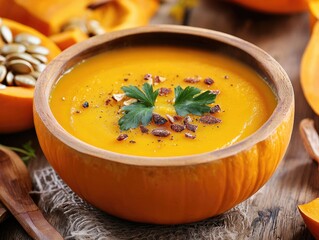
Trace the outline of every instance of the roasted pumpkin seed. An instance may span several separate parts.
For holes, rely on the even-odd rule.
[[[39,77],[41,73],[42,72],[34,71],[29,74],[32,76],[37,80]]]
[[[6,88],[6,85],[2,84],[0,84],[0,90],[2,90]]]
[[[1,49],[1,54],[6,56],[7,55],[13,53],[22,53],[26,51],[26,47],[24,45],[16,43],[12,43],[4,45]]]
[[[31,55],[27,53],[13,53],[6,56],[7,61],[11,61],[17,59],[21,59],[27,61],[33,65],[36,65],[42,63],[37,59],[35,58]]]
[[[13,39],[13,36],[11,31],[10,28],[9,29],[6,25],[2,25],[0,28],[1,39],[6,43],[12,43]]]
[[[89,34],[94,36],[96,35],[100,35],[105,33],[106,32],[99,22],[95,20],[90,20],[87,22],[87,26],[88,32]]]
[[[4,64],[6,62],[6,58],[4,56],[0,55],[0,64]]]
[[[6,76],[6,83],[8,86],[12,86],[14,83],[13,79],[14,81],[14,74],[10,71],[9,71]]]
[[[68,22],[62,27],[62,31],[65,31],[78,29],[87,34],[88,34],[88,30],[86,25],[86,21],[83,19],[73,18],[75,19],[72,19]]]
[[[26,47],[26,51],[31,54],[35,54],[48,55],[49,53],[49,49],[45,47],[37,45],[30,45]]]
[[[43,55],[39,54],[32,54],[33,57],[43,63],[47,63],[48,61],[47,57]]]
[[[7,63],[9,69],[16,73],[21,74],[28,74],[32,72],[33,70],[33,69],[32,65],[28,62],[24,60],[19,59],[15,59]]]
[[[39,64],[34,66],[34,70],[40,72],[40,73],[43,72],[46,67],[46,65],[44,64]]]
[[[14,39],[15,42],[18,43],[23,43],[21,44],[25,43],[33,45],[37,45],[41,44],[41,39],[33,35],[26,33],[21,33],[17,35],[16,35]]]
[[[5,66],[4,65],[0,65],[0,82],[1,84],[4,80],[6,76],[7,72],[7,70]]]
[[[14,81],[17,86],[28,87],[35,87],[36,81],[31,75],[17,75],[14,77]]]

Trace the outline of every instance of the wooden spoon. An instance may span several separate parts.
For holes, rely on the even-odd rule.
[[[308,119],[303,119],[300,123],[300,133],[306,150],[312,159],[314,159],[319,165],[319,138],[318,133],[315,128],[314,120],[310,119],[306,118]]]
[[[20,223],[25,230],[33,239],[46,240],[52,239],[57,240],[63,239],[62,237],[46,220],[39,209],[29,195],[29,191],[31,188],[31,181],[26,167],[18,155],[7,148],[0,146],[0,200]]]
[[[0,224],[2,222],[7,218],[8,212],[4,206],[3,206],[1,202],[0,203]]]

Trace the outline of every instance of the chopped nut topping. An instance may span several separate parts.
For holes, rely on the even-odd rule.
[[[124,106],[128,106],[136,102],[137,102],[137,100],[133,98],[130,99],[123,102]]]
[[[82,105],[83,108],[88,108],[89,106],[89,104],[86,100]]]
[[[105,105],[109,105],[109,104],[111,101],[111,99],[107,99],[105,102]]]
[[[220,94],[220,90],[210,90],[210,93],[217,95]]]
[[[133,140],[130,140],[129,143],[134,144],[137,142]]]
[[[186,123],[185,125],[187,129],[193,132],[197,132],[196,131],[198,127],[197,125],[189,124],[191,123]]]
[[[166,114],[166,116],[168,120],[170,123],[174,123],[175,121],[174,117],[173,117],[168,114]]]
[[[117,141],[122,141],[128,138],[128,135],[126,134],[121,134],[117,137]]]
[[[170,92],[171,94],[171,89],[169,88],[163,88],[165,87],[159,89],[159,95],[161,96],[165,96],[169,94]]]
[[[125,95],[124,93],[119,93],[121,94],[114,94],[113,93],[112,98],[118,102],[122,100],[124,100],[122,99],[126,96]]]
[[[148,133],[149,131],[149,129],[142,125],[140,125],[140,129],[142,133]]]
[[[167,121],[165,118],[158,114],[154,113],[152,117],[155,124],[158,125],[162,125],[166,123]]]
[[[156,85],[167,80],[165,79],[167,78],[159,76],[155,76],[154,80],[154,84]]]
[[[212,107],[211,106],[210,113],[214,114],[212,113],[215,113],[222,111],[221,110],[220,106],[218,105],[216,105]]]
[[[202,116],[200,119],[200,123],[201,122],[205,124],[213,124],[220,123],[221,121],[221,120],[213,116],[209,115],[204,115],[206,116]]]
[[[226,75],[225,74],[224,79],[229,79],[229,77],[230,76]]]
[[[148,81],[149,80],[153,80],[152,75],[151,74],[147,74],[144,76],[144,80]]]
[[[175,121],[180,121],[184,118],[182,116],[176,115],[173,117]]]
[[[190,116],[186,116],[183,121],[183,122],[185,125],[191,123],[192,121],[191,117]]]
[[[185,137],[192,139],[195,139],[196,137],[196,135],[193,135],[189,133],[185,133]]]
[[[201,79],[201,77],[197,76],[195,77],[188,77],[184,79],[185,82],[190,83],[198,83]]]
[[[170,135],[170,131],[163,129],[153,129],[151,133],[155,136],[162,137],[166,137]]]
[[[172,130],[176,132],[182,132],[185,128],[185,126],[178,124],[172,124],[171,127]]]
[[[204,81],[204,83],[208,85],[212,85],[214,82],[215,81],[211,78],[206,78]]]

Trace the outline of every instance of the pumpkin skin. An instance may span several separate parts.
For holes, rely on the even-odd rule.
[[[307,9],[307,0],[270,0],[266,1],[260,0],[229,0],[229,1],[257,11],[268,13],[283,14],[300,12],[308,10]]]
[[[33,101],[33,96],[34,88],[27,88],[19,87],[13,86],[15,87],[8,87],[0,91],[0,101],[1,105],[0,114],[0,133],[10,133],[17,132],[29,129],[34,126],[33,121],[32,107]],[[16,22],[7,19],[3,19],[3,24],[8,26],[12,31],[14,35],[21,32],[26,32],[38,37],[42,40],[42,45],[50,49],[50,54],[48,55],[48,59],[51,60],[60,53],[60,49],[51,41],[43,35],[31,28]]]
[[[319,96],[318,92],[319,86],[319,74],[318,70],[319,64],[319,21],[317,21],[314,26],[310,40],[302,57],[300,76],[302,89],[306,99],[309,104],[315,113],[319,116]]]
[[[308,203],[301,205],[298,206],[299,211],[306,225],[309,230],[317,240],[319,238],[319,198],[317,198],[312,201]]]
[[[57,58],[46,71],[48,83],[44,85],[40,83],[35,90],[34,117],[37,135],[42,149],[49,162],[66,183],[81,197],[90,203],[108,213],[131,221],[161,224],[177,224],[197,221],[223,213],[254,194],[268,180],[275,170],[287,149],[293,127],[294,105],[293,91],[288,78],[280,67],[276,87],[279,94],[277,107],[271,118],[262,128],[265,134],[261,135],[256,133],[239,143],[218,151],[183,157],[157,158],[130,156],[114,153],[91,146],[80,141],[65,131],[57,122],[50,111],[48,100],[50,90],[61,73],[67,69],[61,70],[61,66],[72,66],[74,62],[68,62],[64,57],[76,56],[77,61],[89,53],[93,55],[94,51],[98,52],[110,42],[112,46],[112,40],[120,39],[131,34],[151,42],[169,36],[182,34],[184,40],[194,43],[194,36],[203,37],[213,44],[212,35],[219,36],[229,45],[235,44],[236,48],[247,44],[235,38],[205,30],[172,26],[156,26],[119,32],[94,38],[68,49]],[[261,56],[267,66],[272,61],[265,55]],[[254,48],[248,53],[254,55],[258,49]],[[286,91],[290,92],[284,98],[281,94]],[[282,82],[288,85],[279,87]]]

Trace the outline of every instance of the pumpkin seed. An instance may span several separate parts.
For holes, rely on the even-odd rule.
[[[31,75],[27,75],[23,74],[25,75],[17,75],[14,77],[14,81],[17,86],[28,87],[35,87],[36,81]]]
[[[0,55],[0,64],[4,64],[6,62],[6,58],[4,56]]]
[[[6,25],[2,25],[0,28],[0,32],[2,40],[6,43],[12,43],[13,39],[13,36],[11,31],[10,28],[9,29]]]
[[[8,86],[12,86],[14,84],[13,79],[14,81],[14,74],[10,71],[9,71],[6,76],[6,82]]]
[[[87,23],[88,33],[92,35],[100,35],[105,33],[106,31],[104,29],[100,24],[101,23],[95,20],[89,20]]]
[[[32,54],[33,57],[43,63],[47,63],[48,61],[47,57],[43,55],[39,54]]]
[[[21,74],[28,74],[32,72],[33,70],[33,69],[32,65],[28,62],[24,60],[18,59],[16,59],[9,62],[8,63],[8,68],[12,70],[14,72]]]
[[[13,53],[6,56],[7,61],[11,61],[17,59],[19,59],[27,61],[33,65],[36,65],[42,63],[37,59],[35,58],[31,55],[27,53]]]
[[[7,72],[7,70],[5,66],[4,65],[0,65],[0,82],[1,84],[4,80],[6,76]]]
[[[33,35],[26,33],[21,33],[17,35],[16,35],[14,39],[15,42],[18,43],[27,43],[33,45],[37,45],[41,44],[41,39]]]
[[[68,22],[62,27],[62,31],[66,31],[71,30],[78,29],[87,34],[88,34],[88,30],[86,25],[86,21],[83,19],[73,18],[75,19],[72,19]]]
[[[49,53],[49,49],[45,47],[37,45],[31,45],[27,46],[26,50],[28,53],[35,54],[48,55]]]
[[[26,47],[24,45],[15,43],[9,43],[11,44],[7,44],[2,47],[1,51],[2,55],[7,55],[13,53],[21,53],[26,51]]]
[[[45,64],[39,64],[34,66],[34,70],[40,72],[40,73],[43,72],[46,66]]]
[[[0,84],[0,90],[4,90],[6,87],[6,85],[2,84]]]
[[[39,77],[41,73],[42,72],[34,71],[29,74],[32,76],[37,80]]]

